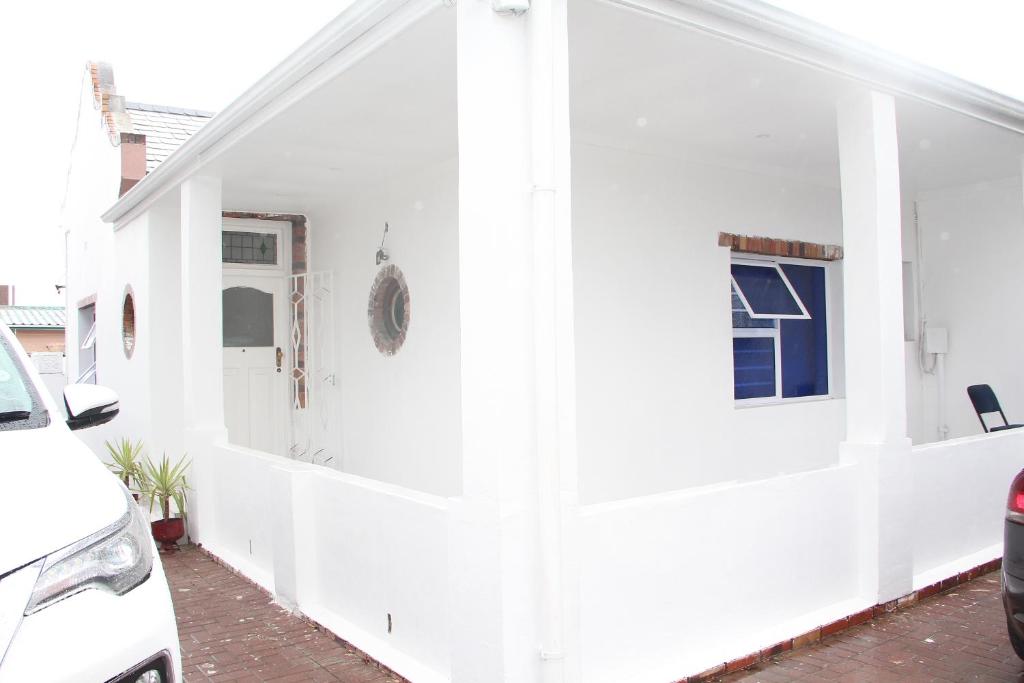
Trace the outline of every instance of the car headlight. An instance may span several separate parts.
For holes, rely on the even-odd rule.
[[[87,537],[47,557],[24,613],[27,616],[76,593],[95,588],[119,595],[126,593],[145,581],[151,573],[153,562],[152,544],[149,525],[137,503],[125,492],[128,509],[124,516],[114,523]]]

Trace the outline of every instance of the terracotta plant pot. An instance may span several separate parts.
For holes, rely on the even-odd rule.
[[[162,550],[167,551],[175,549],[177,541],[184,536],[184,520],[179,517],[151,522],[151,526],[154,539],[162,544]]]

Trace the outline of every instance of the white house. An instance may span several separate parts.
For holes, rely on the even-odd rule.
[[[142,178],[120,102],[96,114],[103,88],[87,88],[81,134],[69,211],[69,377],[81,376],[94,314],[96,379],[121,393],[122,416],[110,429],[194,459],[191,537],[289,604],[413,681],[671,681],[752,661],[778,643],[840,624],[999,557],[1006,486],[1024,463],[1024,430],[984,435],[964,389],[991,383],[1011,419],[1024,419],[1023,317],[1011,313],[1024,280],[1023,103],[897,58],[752,0],[460,0],[359,0]]]

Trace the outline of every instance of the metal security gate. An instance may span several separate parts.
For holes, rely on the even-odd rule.
[[[336,424],[338,412],[333,408],[336,396],[335,338],[333,307],[333,274],[330,270],[289,276],[291,361],[291,403],[293,441],[289,453],[294,459],[340,469],[340,425]]]

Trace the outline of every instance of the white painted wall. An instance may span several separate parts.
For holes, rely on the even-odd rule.
[[[407,674],[411,680],[447,678],[450,654],[448,581],[447,500],[339,473],[316,472],[308,474],[298,490],[309,495],[297,497],[305,503],[297,538],[295,560],[299,575],[298,606],[306,613],[368,653],[407,671],[422,671],[419,675]],[[388,633],[387,616],[391,615],[392,631]]]
[[[717,245],[719,231],[837,244],[842,242],[839,191],[781,178],[577,143],[573,149],[573,211],[580,488],[583,502],[602,501],[733,480],[747,480],[836,464],[839,444],[844,435],[844,409],[842,400],[811,401],[780,406],[736,408],[733,400],[729,273],[730,251]],[[838,264],[830,269],[833,392],[842,396],[841,270]]]
[[[949,334],[949,352],[946,357],[945,405],[950,439],[982,432],[966,392],[967,385],[985,383],[992,385],[1010,421],[1024,422],[1024,368],[1020,361],[1019,339],[1024,333],[1024,320],[1012,313],[1016,295],[1024,286],[1024,274],[1019,263],[1024,250],[1024,199],[1019,177],[986,184],[921,193],[909,201],[910,211],[916,198],[923,264],[917,266],[922,278],[922,312],[931,327],[945,327]],[[937,375],[921,373],[917,343],[907,344],[908,408],[912,438],[916,444],[938,441],[938,396]],[[904,221],[904,254],[916,248],[911,213]]]
[[[432,682],[448,679],[450,643],[448,637],[447,500],[224,443],[204,446],[199,454],[210,476],[203,491],[203,546],[272,592],[283,603],[294,607],[411,680]],[[392,632],[387,632],[387,614],[392,616]]]
[[[99,256],[103,267],[95,272],[97,383],[113,388],[120,398],[120,414],[108,424],[78,432],[79,437],[101,458],[107,459],[104,441],[126,437],[133,441],[141,439],[149,446],[151,455],[159,455],[159,445],[154,452],[151,406],[154,394],[151,386],[150,369],[154,358],[150,325],[153,308],[148,305],[150,293],[149,241],[150,231],[150,215],[144,214],[124,226],[116,235],[105,236],[90,244],[90,251]],[[135,294],[136,334],[138,340],[132,359],[125,355],[122,339],[122,299],[129,284]],[[77,328],[71,328],[70,319],[74,317],[77,326],[77,314],[69,316],[68,339],[77,338]],[[77,364],[77,355],[68,354],[68,365]],[[69,381],[74,381],[76,374],[69,371]]]
[[[104,267],[90,270],[82,266],[83,276],[75,281],[73,297],[95,286],[97,327],[97,381],[118,391],[121,410],[117,418],[106,425],[81,431],[78,435],[102,458],[107,459],[104,441],[125,438],[144,441],[150,456],[158,459],[164,452],[173,459],[183,456],[182,384],[181,375],[180,270],[179,221],[176,206],[176,192],[172,196],[114,232],[110,225],[101,226],[110,233],[89,242],[89,249]],[[136,343],[131,359],[125,354],[122,337],[122,308],[124,296],[129,287],[134,296]],[[68,354],[68,365],[77,362],[77,354]],[[77,269],[82,253],[72,261]],[[69,327],[68,338],[78,334]]]
[[[143,357],[134,359],[139,367],[148,361],[149,397],[151,404],[151,423],[147,435],[154,457],[166,452],[173,462],[184,455],[184,386],[182,378],[182,316],[180,203],[177,192],[171,192],[149,211],[148,288],[141,292],[136,289],[136,315],[142,308],[147,324],[147,336],[138,338],[137,343],[147,351]],[[210,296],[219,296],[219,292],[211,292]]]
[[[113,275],[113,232],[111,227],[101,221],[100,215],[117,199],[120,179],[120,150],[111,144],[101,113],[94,106],[91,80],[87,70],[83,70],[83,83],[76,135],[71,153],[67,192],[61,215],[61,223],[66,232],[66,288],[64,292],[69,313],[66,328],[67,370],[69,381],[73,382],[84,368],[79,368],[77,351],[80,338],[77,315],[77,303],[86,297],[97,295],[104,280]],[[111,303],[97,301],[97,311]]]
[[[334,274],[335,325],[337,333],[338,386],[340,394],[341,469],[349,473],[439,495],[455,495],[461,491],[461,434],[458,249],[457,162],[453,159],[437,166],[393,178],[383,184],[355,189],[310,212],[310,270],[331,270]],[[378,270],[373,257],[381,241],[385,220],[391,225],[386,245],[392,263],[402,270],[410,290],[411,319],[406,342],[397,354],[388,358],[377,351],[369,330],[367,312],[370,289]]]
[[[841,466],[743,484],[716,486],[583,507],[580,528],[583,680],[594,683],[622,681],[664,683],[756,651],[873,604],[858,597],[857,557],[859,552],[856,516],[858,476],[854,467]]]
[[[120,343],[120,294],[118,283],[123,287],[124,276],[119,269],[118,258],[123,258],[125,267],[130,272],[136,262],[132,280],[140,272],[145,279],[144,257],[145,221],[136,222],[128,231],[130,245],[117,252],[112,227],[102,222],[100,215],[117,199],[120,179],[120,150],[111,144],[101,113],[95,106],[89,73],[84,69],[77,129],[71,154],[67,193],[61,213],[61,222],[65,231],[66,249],[65,299],[68,312],[66,329],[66,363],[68,382],[74,382],[85,368],[80,367],[78,349],[86,330],[79,330],[78,303],[89,297],[95,297],[97,320],[97,382],[115,387],[121,394],[121,415],[106,425],[78,432],[79,438],[101,457],[105,456],[103,441],[123,435],[135,438],[142,424],[148,424],[148,398],[139,396],[139,381],[121,390],[123,356]]]
[[[914,547],[914,588],[920,588],[1002,556],[1003,528],[1007,493],[1013,478],[1024,466],[1024,431],[1009,431],[1001,433],[968,437],[914,447],[912,454],[912,473],[914,484],[913,509],[918,512],[912,517]]]

